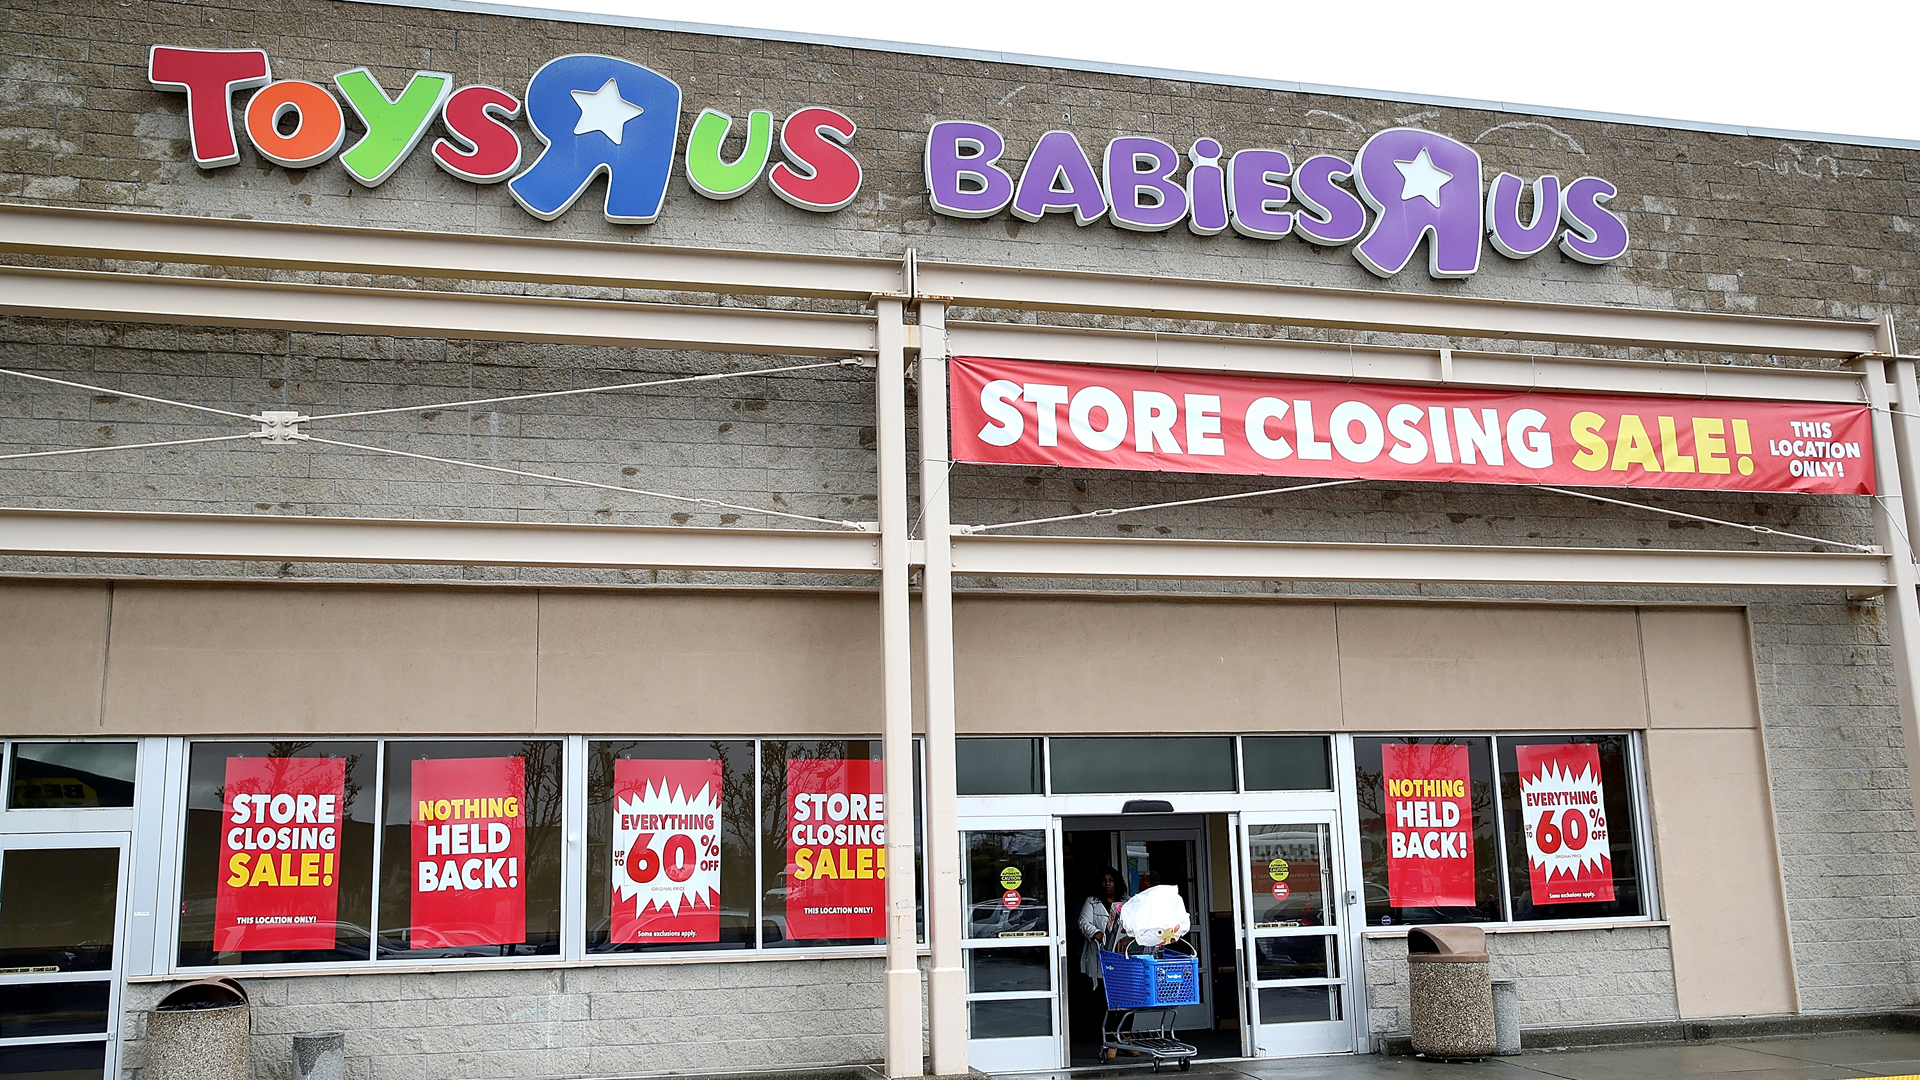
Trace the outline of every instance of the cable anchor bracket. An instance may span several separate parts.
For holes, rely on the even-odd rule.
[[[249,420],[261,425],[260,429],[249,433],[249,437],[274,444],[287,444],[298,441],[305,441],[310,437],[298,429],[299,425],[311,421],[311,417],[295,411],[264,411],[257,415],[249,416]]]

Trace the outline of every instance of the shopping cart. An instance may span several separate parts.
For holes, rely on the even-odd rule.
[[[1173,1023],[1177,1006],[1199,1004],[1198,958],[1191,944],[1181,939],[1160,947],[1145,947],[1124,940],[1115,944],[1120,951],[1101,949],[1099,955],[1107,1006],[1102,1025],[1102,1055],[1110,1061],[1123,1052],[1149,1057],[1157,1074],[1163,1062],[1176,1061],[1180,1070],[1189,1070],[1198,1048],[1174,1038]]]

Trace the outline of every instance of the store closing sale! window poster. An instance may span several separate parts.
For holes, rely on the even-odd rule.
[[[1384,808],[1388,839],[1387,859],[1389,902],[1393,907],[1470,907],[1476,903],[1469,751],[1465,745],[1389,744],[1381,746],[1385,795]]]
[[[721,832],[722,761],[715,759],[676,760],[620,759],[615,762],[611,871],[612,899],[611,940],[616,943],[716,942],[720,939]]]
[[[882,764],[871,760],[816,759],[787,762],[788,829],[787,862],[789,881],[787,916],[792,937],[805,940],[885,937],[886,850]]]
[[[338,758],[231,757],[226,760],[220,874],[216,896],[214,949],[224,951],[331,949],[335,946],[341,825],[344,814],[346,762]]]
[[[513,944],[526,942],[525,762],[518,757],[420,759],[411,763],[413,810],[411,845],[413,876],[411,947],[418,949]]]
[[[1529,864],[1533,905],[1613,901],[1616,897],[1598,748],[1590,742],[1552,745],[1519,745],[1515,748],[1520,780],[1521,811]]]

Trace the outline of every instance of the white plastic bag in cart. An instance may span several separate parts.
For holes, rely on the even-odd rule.
[[[1119,920],[1122,931],[1141,945],[1150,946],[1164,945],[1186,935],[1191,927],[1186,904],[1177,889],[1170,885],[1158,885],[1142,891],[1126,901],[1121,910]]]

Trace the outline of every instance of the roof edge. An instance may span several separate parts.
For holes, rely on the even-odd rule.
[[[1807,131],[1624,114],[1571,108],[1348,87],[965,48],[595,13],[469,0],[347,0],[352,3],[623,27],[709,36],[736,37],[1089,72],[1175,81],[1496,112],[1780,140],[1808,141],[1920,151],[1920,140]]]

